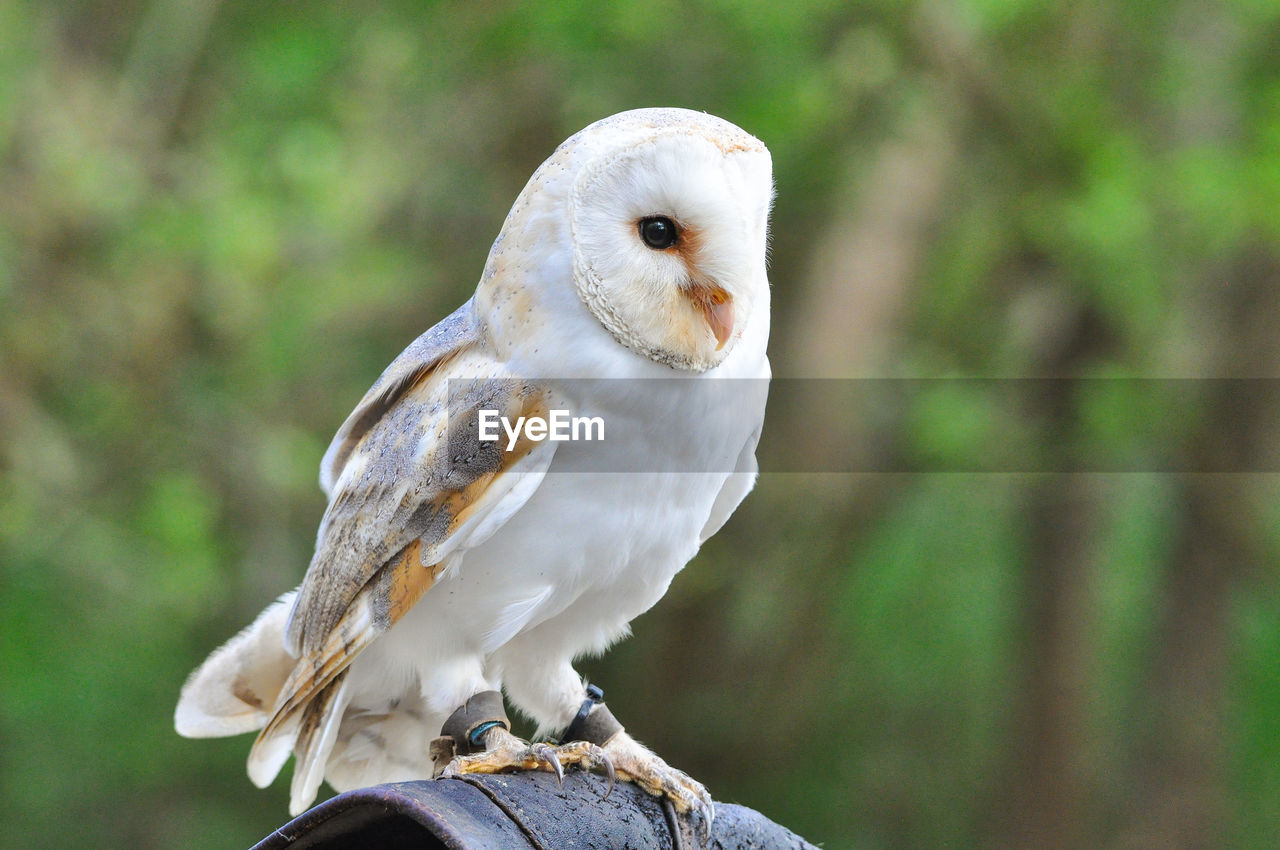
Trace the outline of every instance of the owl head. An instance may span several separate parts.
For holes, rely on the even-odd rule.
[[[631,352],[675,370],[701,372],[715,367],[728,357],[753,322],[767,334],[768,288],[765,265],[768,215],[773,195],[770,153],[760,141],[721,118],[689,110],[664,108],[627,111],[594,123],[567,140],[537,171],[517,201],[493,250],[479,292],[491,317],[521,325],[519,314],[584,307],[593,322]],[[506,335],[529,340],[527,332]]]

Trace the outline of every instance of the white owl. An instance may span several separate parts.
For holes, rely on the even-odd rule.
[[[339,430],[322,462],[321,483],[330,500],[305,579],[194,671],[182,690],[174,723],[186,737],[223,736],[261,730],[248,758],[249,776],[264,788],[292,754],[297,758],[289,806],[295,815],[313,802],[323,777],[337,790],[433,775],[433,738],[446,773],[592,766],[672,799],[680,810],[710,806],[704,788],[629,737],[572,667],[575,658],[602,651],[627,633],[629,621],[658,602],[675,575],[724,523],[753,485],[769,368],[766,351],[770,315],[766,262],[767,221],[772,198],[771,157],[762,142],[720,118],[680,109],[641,109],[602,119],[569,139],[538,169],[517,199],[495,243],[473,298],[409,346],[384,372]],[[542,440],[532,428],[494,442],[477,439],[479,410],[530,421],[561,409],[601,420],[604,439]],[[500,692],[539,724],[539,735],[571,727],[564,745],[527,744],[509,733]]]

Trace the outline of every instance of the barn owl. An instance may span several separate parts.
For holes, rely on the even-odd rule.
[[[507,216],[472,298],[413,343],[389,366],[342,425],[322,461],[321,484],[329,499],[306,577],[195,670],[182,689],[175,717],[177,732],[193,738],[258,732],[247,762],[251,781],[265,788],[294,755],[290,809],[295,815],[312,803],[324,779],[337,790],[433,776],[526,769],[593,768],[672,800],[679,810],[713,811],[705,788],[629,736],[571,664],[625,636],[630,621],[655,604],[705,540],[719,529],[753,486],[768,376],[769,289],[766,274],[767,222],[773,194],[770,153],[759,140],[718,117],[680,109],[640,109],[599,120],[565,141],[535,172]],[[529,422],[560,409],[602,422],[601,440],[541,439],[530,427],[481,440],[480,414]],[[510,733],[502,693],[545,734],[570,728],[561,744],[527,743]]]

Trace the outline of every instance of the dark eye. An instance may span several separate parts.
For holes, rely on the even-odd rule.
[[[670,218],[662,216],[645,217],[639,221],[639,231],[642,239],[647,246],[656,250],[662,250],[670,247],[676,243],[678,238],[678,231],[676,225]]]

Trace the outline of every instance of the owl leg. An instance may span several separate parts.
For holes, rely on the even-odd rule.
[[[475,695],[451,715],[430,747],[436,776],[446,778],[471,773],[501,773],[525,770],[553,771],[562,783],[567,767],[602,771],[608,778],[607,798],[617,780],[633,782],[652,795],[668,799],[679,813],[700,812],[708,829],[715,813],[710,796],[702,785],[666,762],[628,735],[603,702],[603,692],[596,686],[587,686],[586,697],[557,746],[541,742],[528,743],[511,734],[500,691],[486,691]]]
[[[555,753],[564,767],[574,765],[603,772],[610,777],[610,789],[614,779],[633,782],[651,794],[669,799],[680,812],[700,811],[708,827],[713,816],[712,801],[704,787],[684,773],[672,767],[625,732],[604,703],[601,689],[586,685],[568,662],[551,665],[539,662],[549,654],[544,642],[538,648],[538,656],[520,654],[521,647],[508,647],[503,667],[504,686],[514,703],[540,723],[539,736],[554,729],[565,729]]]
[[[435,776],[449,777],[467,773],[493,773],[539,769],[552,771],[563,781],[563,767],[553,747],[544,743],[528,743],[511,734],[500,691],[484,691],[473,696],[447,719],[441,729],[441,736],[431,742],[431,756],[435,766]]]
[[[609,766],[610,788],[614,778],[634,783],[652,795],[669,799],[677,811],[684,813],[696,811],[702,815],[708,830],[714,815],[713,801],[704,786],[681,771],[668,765],[665,761],[626,733],[623,726],[616,720],[603,701],[603,693],[597,686],[588,686],[586,698],[574,719],[564,733],[560,750],[584,745],[600,750],[596,758]]]
[[[543,742],[528,743],[511,734],[500,691],[486,691],[475,695],[447,719],[441,730],[442,735],[431,742],[431,756],[437,777],[450,777],[468,773],[494,773],[541,769],[554,772],[562,784],[566,765],[602,769],[609,778],[609,787],[605,796],[612,790],[615,778],[613,767],[599,746],[581,741],[559,747]]]

